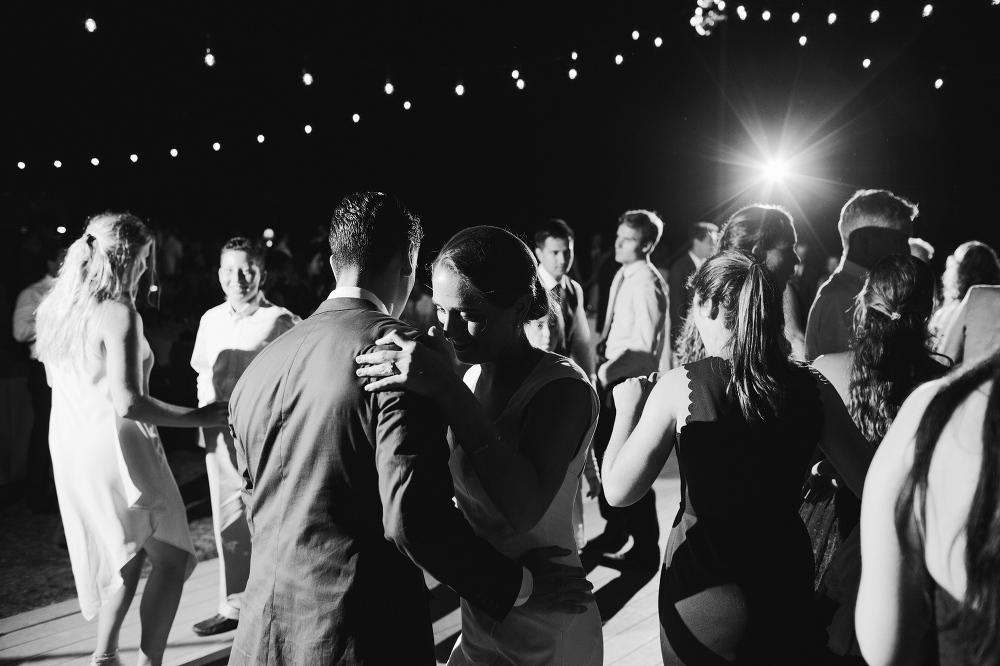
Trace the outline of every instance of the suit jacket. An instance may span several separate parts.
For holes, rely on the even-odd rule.
[[[503,620],[519,593],[523,569],[477,537],[454,504],[445,419],[432,401],[408,392],[368,394],[356,374],[355,356],[373,349],[374,341],[393,329],[408,333],[413,330],[360,299],[340,298],[325,301],[312,316],[266,348],[247,369],[234,390],[230,408],[252,541],[251,568],[230,664],[435,664],[428,592],[418,565],[498,620]]]
[[[694,262],[689,253],[685,252],[670,268],[668,279],[670,311],[671,333],[672,348],[676,349],[678,337],[680,336],[692,299],[692,294],[688,289],[686,285],[687,280],[696,270]]]
[[[825,354],[849,351],[853,340],[853,319],[856,295],[862,290],[867,273],[865,267],[846,259],[820,288],[808,316],[805,336],[806,360],[811,361]]]

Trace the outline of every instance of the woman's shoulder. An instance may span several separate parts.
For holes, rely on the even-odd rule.
[[[131,330],[136,329],[141,333],[142,329],[142,319],[134,305],[127,302],[112,300],[107,300],[98,304],[94,311],[96,329],[105,335],[126,336]]]

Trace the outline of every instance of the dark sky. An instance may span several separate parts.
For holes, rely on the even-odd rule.
[[[0,25],[5,117],[0,152],[0,213],[6,226],[65,225],[75,232],[88,214],[121,207],[206,240],[273,227],[303,239],[325,221],[341,196],[359,188],[394,192],[425,221],[431,250],[459,227],[490,222],[524,232],[549,216],[563,216],[584,238],[594,231],[613,232],[616,217],[629,208],[655,208],[667,223],[665,242],[676,248],[689,224],[700,219],[721,222],[740,205],[763,199],[791,207],[802,237],[838,253],[836,221],[840,206],[859,187],[886,187],[921,204],[916,233],[938,246],[939,259],[972,237],[1000,246],[994,196],[997,188],[1000,8],[988,0],[936,3],[930,18],[920,16],[924,2],[744,2],[750,17],[739,21],[736,0],[725,7],[728,20],[709,37],[699,37],[689,23],[695,0],[649,3],[355,3],[199,3],[21,2]],[[738,164],[779,153],[798,156],[784,182],[768,190],[755,169]],[[218,63],[209,69],[202,59],[209,44]],[[517,68],[527,85],[518,91],[510,70]],[[308,88],[301,83],[304,66],[316,79]],[[96,33],[83,29],[88,15],[98,21]],[[397,89],[391,96],[381,90],[388,77]],[[459,80],[468,92],[454,95]]]

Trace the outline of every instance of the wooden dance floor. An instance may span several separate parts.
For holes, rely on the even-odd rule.
[[[623,666],[650,666],[661,664],[656,604],[658,575],[627,574],[599,565],[590,572],[604,621],[605,664]],[[0,665],[24,664],[32,666],[87,665],[93,650],[97,622],[84,622],[75,599],[0,620]],[[193,624],[214,614],[218,603],[217,559],[200,563],[186,584],[164,659],[165,666],[215,666],[227,663],[233,632],[203,639],[190,630]],[[456,594],[428,578],[428,586],[436,593],[432,606],[435,638],[439,662],[445,662],[461,627]],[[654,485],[661,531],[661,552],[678,505],[679,485],[674,457]],[[138,599],[145,587],[142,581],[121,633],[122,660],[126,665],[135,663],[139,637]],[[584,506],[585,526],[588,539],[600,533],[604,526],[595,500],[586,500]]]

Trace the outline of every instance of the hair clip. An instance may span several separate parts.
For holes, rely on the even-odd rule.
[[[889,318],[894,321],[899,320],[901,317],[900,313],[895,311],[890,313],[889,314]]]
[[[91,234],[87,233],[89,234],[86,234],[86,241],[88,245],[92,247],[95,240],[95,237]]]

